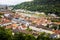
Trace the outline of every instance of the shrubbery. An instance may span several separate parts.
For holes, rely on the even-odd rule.
[[[13,33],[11,29],[5,29],[2,27],[0,27],[0,40],[60,40],[60,39],[53,38],[55,39],[51,38],[50,39],[50,34],[42,33],[37,37],[37,38],[30,34],[21,33],[21,32],[14,33],[14,35],[11,34]]]

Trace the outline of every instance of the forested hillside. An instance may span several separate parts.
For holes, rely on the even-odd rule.
[[[56,12],[59,16],[60,14],[59,15],[60,11],[60,0],[34,0],[30,2],[24,2],[20,4],[18,4],[12,9],[26,9],[31,11],[35,11],[44,12]]]

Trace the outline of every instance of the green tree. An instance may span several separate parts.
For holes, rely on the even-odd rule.
[[[37,40],[52,40],[49,35],[51,34],[47,34],[43,32],[43,33],[40,34],[37,38]]]
[[[26,36],[25,40],[36,40],[36,38],[32,35],[26,35]]]
[[[13,40],[25,40],[25,37],[23,33],[15,33],[14,38],[13,36]]]
[[[7,31],[5,31],[4,27],[0,27],[0,40],[10,40],[12,35],[8,34]]]

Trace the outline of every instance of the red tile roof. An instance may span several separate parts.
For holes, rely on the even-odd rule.
[[[60,34],[60,30],[54,30],[52,31],[56,33],[54,34]]]

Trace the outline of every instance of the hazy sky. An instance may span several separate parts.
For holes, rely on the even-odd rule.
[[[0,4],[9,5],[13,5],[23,2],[28,1],[32,1],[30,0],[0,0]]]

